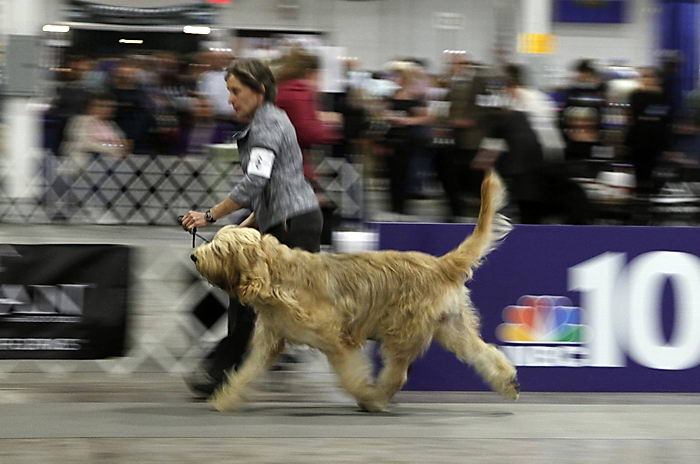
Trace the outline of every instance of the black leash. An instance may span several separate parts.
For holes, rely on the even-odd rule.
[[[195,239],[198,238],[202,240],[207,243],[211,242],[199,234],[197,232],[197,228],[193,228],[190,230],[184,229],[189,233],[191,233],[192,237],[192,248],[196,247]],[[180,225],[182,225],[183,216],[179,216],[178,215],[177,220]]]

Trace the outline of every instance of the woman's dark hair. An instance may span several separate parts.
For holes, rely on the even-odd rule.
[[[269,67],[260,60],[249,58],[241,58],[233,61],[227,68],[225,77],[227,81],[231,75],[236,77],[240,82],[254,91],[264,95],[264,100],[270,102],[275,102],[277,91],[275,78]]]

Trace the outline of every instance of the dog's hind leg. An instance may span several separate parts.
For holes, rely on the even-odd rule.
[[[464,308],[462,312],[447,315],[438,327],[435,333],[435,339],[446,349],[454,353],[461,361],[471,364],[480,375],[491,387],[495,391],[510,399],[517,399],[519,395],[519,385],[515,369],[502,352],[493,345],[483,341],[478,332],[478,324],[475,315],[471,314],[469,309]]]
[[[236,409],[244,399],[245,389],[251,382],[270,367],[281,353],[284,348],[284,339],[268,330],[258,320],[248,354],[237,371],[231,374],[225,384],[215,392],[209,402],[212,407],[219,411],[228,411]]]
[[[375,386],[371,384],[371,365],[367,357],[360,348],[338,348],[331,351],[326,351],[325,353],[330,363],[338,375],[341,386],[357,400],[357,404],[363,409],[367,411],[374,412],[385,411],[386,403],[381,400],[381,396],[379,391]]]

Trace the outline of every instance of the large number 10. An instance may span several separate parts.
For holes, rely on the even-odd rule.
[[[626,256],[622,253],[605,253],[571,268],[569,272],[569,290],[581,291],[580,306],[584,309],[587,338],[590,350],[590,366],[616,367],[625,365],[625,352],[640,365],[658,369],[679,370],[692,368],[700,364],[700,259],[694,255],[680,252],[657,251],[644,254],[634,259],[625,267]],[[674,292],[675,310],[675,323],[670,341],[665,340],[660,309],[664,286],[667,280],[671,283]]]

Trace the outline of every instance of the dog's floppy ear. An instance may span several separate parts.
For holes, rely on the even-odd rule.
[[[242,300],[248,300],[256,298],[268,298],[271,294],[271,282],[269,269],[266,256],[261,246],[261,241],[257,243],[243,246],[238,252],[240,263],[240,275],[238,287],[238,294]]]

